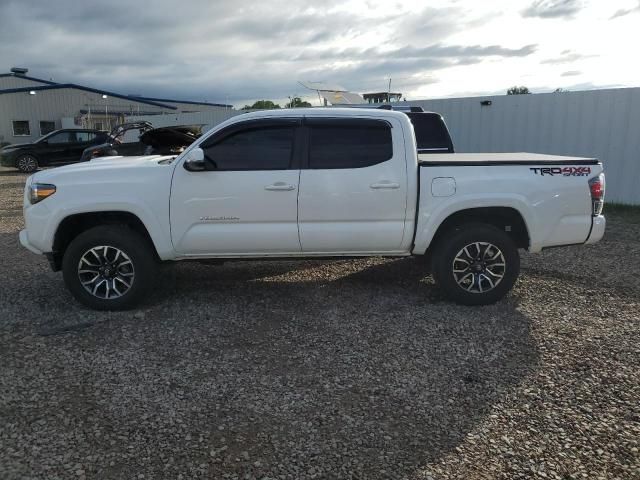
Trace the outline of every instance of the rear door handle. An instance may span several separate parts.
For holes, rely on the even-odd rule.
[[[281,182],[276,182],[276,183],[263,187],[266,189],[264,190],[275,191],[290,191],[295,189],[295,186]]]
[[[391,182],[385,181],[382,182],[376,183],[370,185],[371,190],[372,189],[396,189],[400,188],[400,184]]]

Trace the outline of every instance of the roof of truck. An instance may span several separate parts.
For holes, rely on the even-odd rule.
[[[407,116],[402,112],[371,108],[366,109],[362,108],[344,108],[322,107],[315,107],[313,108],[304,108],[282,109],[264,110],[247,113],[237,117],[242,119],[253,118],[276,117],[285,117],[319,116],[340,117],[364,117],[362,116],[381,118],[402,118]]]

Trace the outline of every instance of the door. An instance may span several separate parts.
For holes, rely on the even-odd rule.
[[[395,120],[387,121],[368,119],[316,119],[306,119],[306,130],[308,134],[308,155],[300,179],[299,210],[299,226],[302,249],[304,253],[368,253],[401,251],[407,204],[407,178],[405,152],[401,124]]]
[[[176,166],[172,186],[170,209],[172,242],[177,251],[183,255],[240,256],[258,256],[297,253],[301,252],[297,224],[297,200],[300,170],[297,158],[300,120],[249,121],[232,125],[204,141],[200,146],[204,152],[208,170],[197,172],[187,171],[181,164]]]
[[[70,156],[69,151],[72,140],[75,141],[75,136],[71,137],[71,132],[67,131],[62,131],[52,135],[46,139],[46,143],[42,142],[39,156],[42,161],[42,164],[54,164],[67,162]]]

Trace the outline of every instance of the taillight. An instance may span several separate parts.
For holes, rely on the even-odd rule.
[[[592,204],[592,214],[595,216],[600,215],[602,212],[604,203],[605,187],[605,177],[604,173],[600,173],[599,175],[589,180],[589,184],[591,196]]]

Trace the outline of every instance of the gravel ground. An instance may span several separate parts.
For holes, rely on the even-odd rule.
[[[22,226],[21,197],[25,177],[3,169],[0,176],[0,478],[84,479],[239,478],[288,479],[335,478],[480,479],[491,478],[640,479],[640,362],[639,329],[640,213],[610,214],[606,239],[596,246],[552,250],[539,255],[524,254],[522,276],[511,295],[497,305],[479,308],[457,306],[443,300],[418,258],[288,262],[239,262],[217,267],[185,263],[166,268],[160,286],[144,308],[133,312],[97,313],[76,305],[63,286],[61,275],[51,272],[45,260],[19,247],[17,233]]]

